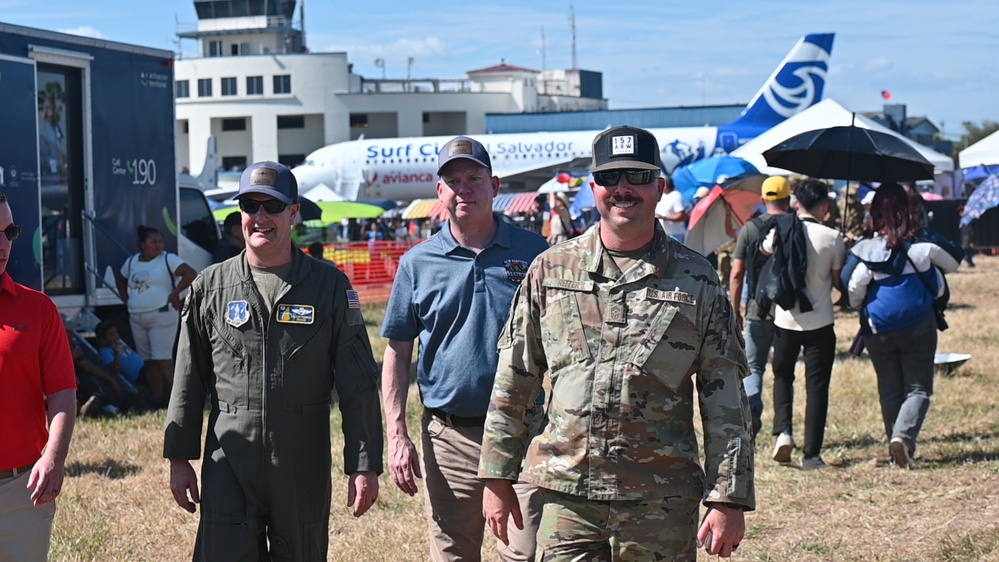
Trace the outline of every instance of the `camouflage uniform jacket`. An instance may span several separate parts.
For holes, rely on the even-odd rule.
[[[753,450],[748,402],[740,379],[749,373],[743,344],[728,298],[720,287],[715,271],[704,258],[668,238],[659,226],[651,252],[623,274],[600,242],[599,226],[577,238],[546,251],[534,261],[520,287],[499,343],[500,358],[485,429],[479,473],[482,478],[520,479],[542,487],[595,500],[625,500],[683,495],[755,509]],[[544,373],[549,372],[552,388],[547,407],[549,422],[543,433],[528,443],[524,414],[542,389]],[[695,385],[704,429],[705,469],[701,465],[693,419]]]

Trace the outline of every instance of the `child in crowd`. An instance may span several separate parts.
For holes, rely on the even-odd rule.
[[[145,363],[139,355],[120,339],[118,328],[110,321],[105,320],[98,324],[95,329],[95,333],[99,347],[98,351],[102,362],[110,371],[126,381],[131,385],[137,384],[144,371]]]
[[[67,324],[66,328],[71,347],[79,390],[77,394],[80,417],[85,417],[99,411],[108,415],[115,415],[133,409],[137,402],[138,390],[126,380],[110,372],[87,357],[87,351],[81,343],[71,326]]]

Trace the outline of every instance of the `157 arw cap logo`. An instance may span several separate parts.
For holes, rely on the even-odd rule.
[[[593,172],[617,169],[662,170],[661,157],[657,140],[652,134],[643,129],[627,126],[619,126],[604,131],[597,135],[593,142],[592,152],[593,156],[592,165]]]

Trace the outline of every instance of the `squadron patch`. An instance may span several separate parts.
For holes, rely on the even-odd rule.
[[[507,278],[511,283],[519,285],[525,277],[527,269],[529,265],[528,261],[517,259],[508,259],[504,263]]]
[[[281,323],[298,324],[304,324],[308,325],[313,324],[315,317],[315,311],[314,307],[310,305],[290,304],[279,304],[277,307],[276,318],[277,322]]]
[[[249,310],[247,302],[248,301],[243,300],[239,301],[230,301],[227,305],[225,320],[227,324],[229,324],[234,327],[239,327],[246,323],[249,319]]]
[[[664,291],[651,288],[647,288],[646,291],[645,298],[649,300],[654,300],[674,302],[691,305],[696,305],[696,298],[693,294],[680,291],[678,289],[673,291]]]

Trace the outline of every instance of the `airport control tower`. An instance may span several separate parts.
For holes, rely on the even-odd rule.
[[[304,19],[304,7],[301,14],[298,28],[294,27],[293,20],[296,0],[208,0],[194,2],[198,18],[197,30],[178,33],[178,38],[199,40],[203,57],[219,57],[272,54],[289,54],[306,52],[303,27],[301,23]]]

